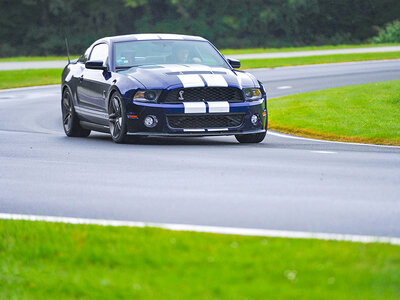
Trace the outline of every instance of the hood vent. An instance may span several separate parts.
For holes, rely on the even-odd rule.
[[[199,75],[204,74],[218,74],[225,75],[228,73],[221,71],[203,71],[198,70],[200,71],[190,71],[172,72],[168,72],[164,74],[169,75],[186,75],[195,74]]]

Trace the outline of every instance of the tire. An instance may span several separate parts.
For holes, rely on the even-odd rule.
[[[262,132],[262,133],[251,134],[235,135],[235,137],[239,143],[259,143],[263,141],[266,135],[266,132]]]
[[[63,128],[66,135],[70,137],[85,137],[90,136],[91,130],[85,129],[80,126],[79,119],[75,111],[73,104],[72,97],[68,89],[65,89],[63,93],[61,102],[62,118]]]
[[[126,110],[124,104],[123,106],[122,97],[119,92],[112,93],[109,103],[108,111],[109,117],[109,123],[110,133],[112,138],[115,143],[122,143],[126,142],[127,138],[127,127]]]

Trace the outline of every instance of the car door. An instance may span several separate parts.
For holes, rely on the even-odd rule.
[[[111,74],[109,70],[89,69],[85,68],[79,78],[79,81],[77,85],[77,92],[80,104],[83,107],[90,108],[98,111],[105,112],[107,111],[105,97],[110,84]],[[108,65],[109,48],[107,43],[101,43],[94,46],[89,56],[88,61],[102,61],[104,65]]]

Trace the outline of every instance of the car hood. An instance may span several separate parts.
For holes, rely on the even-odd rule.
[[[201,87],[209,86],[220,87],[228,86],[231,87],[244,88],[259,87],[259,83],[253,75],[242,71],[232,70],[220,67],[216,68],[196,64],[194,65],[184,64],[186,65],[156,65],[135,67],[119,73],[140,82],[146,89],[169,89],[178,88]]]

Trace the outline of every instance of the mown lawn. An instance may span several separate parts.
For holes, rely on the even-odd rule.
[[[62,69],[28,69],[26,70],[18,70],[0,71],[0,89],[15,88],[20,87],[35,86],[53,84],[59,84],[61,81],[61,77]]]
[[[296,47],[274,48],[255,48],[233,49],[224,49],[220,52],[225,55],[247,54],[258,53],[291,52],[301,51],[324,50],[346,49],[355,48],[367,48],[374,47],[395,46],[399,46],[399,43],[391,43],[387,44],[383,43],[384,44],[370,44],[348,45],[332,45],[316,46]]]
[[[391,59],[395,59],[400,58],[400,52],[389,52],[387,53],[376,53],[354,54],[322,56],[302,57],[289,58],[271,59],[255,59],[241,60],[242,65],[242,69],[289,66],[315,64],[327,63],[374,60]],[[52,84],[59,84],[61,80],[61,69],[30,69],[26,70],[22,70],[0,71],[0,89],[23,87],[32,86]]]
[[[78,225],[24,221],[0,220],[0,299],[65,299],[69,298],[90,299],[364,299],[400,299],[400,247],[391,245],[374,243],[368,244],[332,241],[255,237],[171,231],[151,228],[105,227],[93,225]]]
[[[21,56],[17,57],[12,57],[0,58],[0,62],[18,62],[37,61],[66,61],[66,63],[68,59],[67,56]],[[76,55],[69,57],[72,59],[70,60],[80,57]]]
[[[394,145],[400,145],[400,80],[382,82],[343,87],[305,93],[272,99],[268,101],[269,119],[269,129],[310,137],[342,141]]]
[[[382,53],[373,53],[351,54],[322,55],[320,56],[296,57],[287,58],[269,59],[247,59],[241,60],[241,69],[263,68],[267,68],[287,66],[306,65],[316,64],[335,63],[343,62],[362,61],[378,60],[391,59],[400,59],[400,52],[384,52]]]

